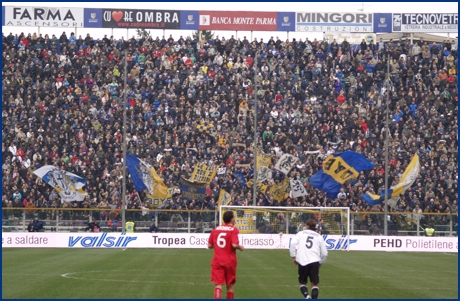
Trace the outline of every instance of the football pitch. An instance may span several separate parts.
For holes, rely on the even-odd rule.
[[[108,298],[112,299],[127,298],[213,298],[213,286],[210,282],[210,262],[213,250],[200,249],[22,249],[2,249],[2,298]],[[320,268],[320,298],[340,298],[458,298],[458,253],[414,253],[342,251],[330,251],[326,264]],[[297,284],[297,268],[292,263],[287,250],[246,250],[238,253],[237,283],[235,289],[235,298],[260,298],[267,299],[290,298],[297,299],[302,298]]]

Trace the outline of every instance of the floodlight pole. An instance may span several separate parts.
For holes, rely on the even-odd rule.
[[[257,176],[258,172],[257,167],[258,169],[257,162],[257,147],[258,143],[257,128],[257,100],[258,102],[257,95],[257,68],[256,70],[257,64],[257,51],[254,60],[254,66],[253,64],[254,72],[254,87],[253,91],[254,95],[254,137],[253,148],[254,162],[253,185],[253,205],[256,206],[257,204]],[[256,219],[255,210],[252,218],[253,219],[254,233],[256,233]]]
[[[126,109],[127,101],[127,56],[129,50],[125,49],[124,64],[124,96],[123,94],[124,99],[123,104],[123,144],[122,142],[123,150],[123,170],[122,193],[122,232],[126,231],[125,230],[126,220],[125,212],[126,202],[126,156],[127,149],[126,140],[127,114],[127,107]]]
[[[254,171],[253,175],[254,175],[253,181],[254,179],[253,188],[253,205],[256,206],[257,204],[257,176],[258,172],[257,167],[258,169],[257,162],[257,144],[258,146],[257,139],[258,139],[257,134],[257,80],[257,72],[256,68],[257,64],[257,54],[255,55],[254,64],[254,72],[255,70],[254,77],[254,130],[254,140],[253,144],[254,144],[253,148],[254,148],[253,152],[254,158]]]
[[[387,236],[388,234],[388,190],[388,162],[389,158],[388,154],[389,150],[389,97],[391,85],[390,82],[390,55],[388,55],[387,60],[387,73],[386,90],[387,94],[386,109],[385,134],[386,132],[385,141],[385,182],[384,217],[384,235]]]

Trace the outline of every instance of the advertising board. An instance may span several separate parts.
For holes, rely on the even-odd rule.
[[[150,10],[128,9],[102,9],[102,28],[129,28],[162,29],[180,29],[180,11],[174,10]]]
[[[393,32],[410,32],[415,33],[419,32],[426,33],[458,33],[458,13],[401,13],[399,14],[393,14],[393,23],[392,27]]]
[[[37,6],[32,7],[6,6],[4,9],[4,17],[2,22],[4,26],[40,27],[80,28],[84,27],[84,8],[57,8]]]
[[[373,32],[376,33],[391,33],[392,31],[392,14],[390,13],[374,13],[373,19],[374,21]]]
[[[179,249],[207,248],[207,241],[210,234],[200,233],[127,233],[114,232],[104,233],[46,233],[6,232],[2,234],[2,248],[164,248]],[[350,236],[349,242],[345,236],[335,235],[323,235],[328,250],[343,250],[348,248],[348,242],[352,251],[428,252],[449,252],[458,253],[458,239],[454,237],[395,236]],[[240,243],[247,249],[282,249],[287,250],[294,235],[290,234],[239,234]]]
[[[180,11],[180,29],[183,30],[198,30],[199,28],[199,11]]]
[[[329,12],[325,13],[311,12],[296,12],[296,32],[351,32],[372,33],[374,25],[373,18],[373,13],[333,13]]]
[[[226,30],[257,31],[277,31],[277,12],[260,12],[238,11],[200,11],[199,22],[199,30]]]
[[[291,32],[295,31],[295,12],[278,12],[277,15],[277,31],[287,31]]]

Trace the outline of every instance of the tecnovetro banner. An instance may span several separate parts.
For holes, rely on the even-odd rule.
[[[300,12],[296,12],[296,26],[295,30],[298,32],[347,32],[372,33],[374,25],[373,18],[373,13],[336,13]]]
[[[393,14],[393,32],[408,32],[437,33],[458,33],[458,13],[404,13],[402,14]]]
[[[207,248],[209,234],[199,233],[194,234],[180,233],[87,233],[39,233],[17,232],[4,232],[2,236],[2,248],[167,248],[174,249]],[[349,246],[351,251],[384,251],[407,252],[447,252],[458,253],[458,237],[395,236],[350,236]],[[239,239],[241,244],[247,249],[289,249],[290,243],[294,235],[264,234],[240,234]],[[328,250],[343,250],[348,248],[348,241],[345,236],[335,235],[323,235]]]
[[[74,28],[80,28],[84,27],[84,8],[60,8],[42,7],[38,6],[34,7],[18,7],[6,6],[2,23],[3,26],[39,27],[51,27]]]
[[[157,29],[180,29],[180,11],[172,10],[149,10],[127,9],[102,9],[102,28],[134,28]]]
[[[199,30],[228,30],[237,31],[235,30],[244,31],[277,31],[277,12],[259,12],[237,11],[200,11],[199,16]]]

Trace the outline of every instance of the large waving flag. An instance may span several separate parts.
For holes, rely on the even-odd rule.
[[[161,178],[159,177],[154,168],[147,163],[134,156],[126,155],[126,161],[127,167],[136,190],[138,191],[147,190],[148,203],[149,203],[154,207],[158,207],[162,205],[167,199],[171,198],[174,193],[175,187],[168,188]]]
[[[82,188],[86,183],[86,179],[51,165],[46,165],[34,171],[33,173],[55,189],[61,197],[62,201],[66,202],[77,201],[83,201],[87,195],[87,192]]]
[[[148,193],[152,195],[154,194],[153,178],[150,172],[151,166],[145,162],[134,156],[126,155],[126,164],[132,180],[136,190],[139,191],[147,190]]]
[[[332,154],[327,157],[323,163],[323,168],[311,177],[310,182],[312,186],[326,192],[328,197],[332,198],[336,198],[343,184],[349,180],[358,177],[360,172],[364,170],[369,170],[373,168],[374,164],[366,159],[363,155],[350,151]]]
[[[404,193],[408,188],[410,188],[415,181],[419,173],[420,169],[419,157],[416,153],[411,160],[405,171],[402,176],[398,184],[388,189],[388,198],[389,203],[393,203],[397,201],[397,197]],[[373,206],[383,203],[385,199],[385,189],[381,189],[380,195],[378,195],[367,193],[361,196],[361,197],[368,205]]]

